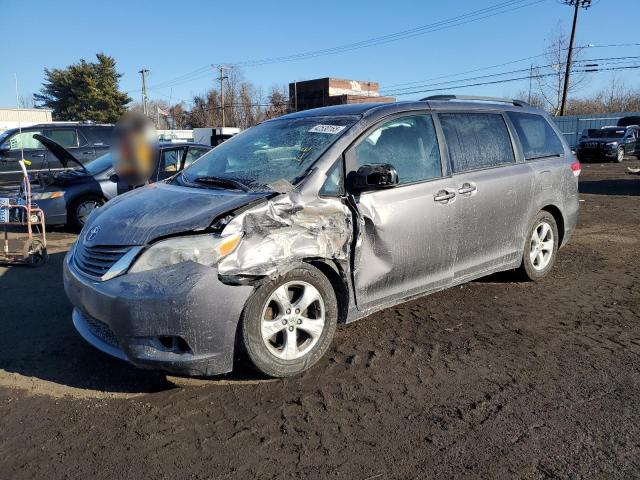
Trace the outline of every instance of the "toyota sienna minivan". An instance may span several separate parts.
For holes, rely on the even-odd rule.
[[[314,365],[328,350],[338,322],[347,323],[405,301],[499,271],[516,269],[529,280],[543,279],[554,265],[559,247],[565,244],[576,227],[580,165],[547,115],[523,102],[479,97],[439,96],[413,102],[344,105],[293,113],[258,125],[225,142],[170,179],[130,191],[93,212],[64,262],[64,288],[73,305],[73,324],[85,340],[102,351],[140,367],[160,369],[174,374],[208,376],[230,372],[238,353],[266,376],[282,377],[297,374]]]

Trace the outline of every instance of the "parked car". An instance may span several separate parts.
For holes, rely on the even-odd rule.
[[[589,136],[585,137],[581,137],[577,149],[578,158],[582,161],[593,160],[613,160],[621,163],[625,157],[633,155],[637,157],[640,156],[640,129],[637,125],[620,127],[614,126],[609,126],[594,130],[589,130]]]
[[[636,126],[636,127],[640,125],[640,116],[627,116],[619,119],[617,123],[617,126]]]
[[[59,160],[64,170],[50,174],[46,172],[38,174],[38,184],[32,188],[32,200],[45,212],[46,225],[68,225],[73,228],[81,229],[87,218],[93,211],[118,194],[128,190],[128,187],[119,182],[112,166],[112,153],[107,153],[96,159],[84,164],[74,156],[71,152],[49,138],[35,134],[35,140],[40,142],[45,148]],[[151,178],[151,183],[168,178],[192,163],[205,153],[212,149],[208,145],[190,143],[160,143],[155,170]]]
[[[58,171],[65,168],[59,158],[44,147],[41,142],[34,138],[34,135],[41,135],[54,141],[66,149],[81,163],[87,163],[103,155],[110,147],[113,125],[75,122],[56,122],[29,126],[21,129],[13,128],[0,133],[0,187],[19,183],[22,178],[22,174],[18,162],[22,154],[31,164],[27,167],[29,172],[33,174],[45,171]]]
[[[523,276],[534,281],[545,277],[554,265],[559,247],[565,244],[576,227],[580,165],[547,114],[520,101],[461,101],[468,97],[437,97],[414,102],[342,105],[294,113],[262,123],[224,142],[171,180],[131,191],[113,200],[92,215],[64,262],[64,286],[74,307],[73,322],[79,333],[96,348],[138,366],[191,375],[218,375],[232,370],[236,345],[259,371],[276,378],[297,374],[314,365],[328,350],[338,322],[350,322],[404,301],[503,270],[518,269]]]

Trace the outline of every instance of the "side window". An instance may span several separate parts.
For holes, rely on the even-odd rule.
[[[320,190],[320,195],[333,196],[339,196],[344,194],[344,185],[343,162],[341,158],[331,168],[327,174],[327,178]]]
[[[394,166],[398,174],[399,184],[406,184],[440,177],[442,173],[439,149],[431,115],[415,115],[395,119],[385,123],[376,129],[356,146],[355,155],[357,167],[367,164],[384,163]]]
[[[55,130],[50,130],[45,132],[45,136],[49,138],[59,144],[65,148],[73,148],[78,146],[78,140],[77,133],[75,129],[59,129]]]
[[[186,156],[185,160],[184,167],[185,168],[189,166],[196,160],[209,151],[210,150],[202,148],[196,147],[189,147]]]
[[[92,146],[92,142],[90,142],[85,134],[80,130],[77,131],[78,139],[78,146],[81,147],[88,147]]]
[[[565,152],[561,141],[558,137],[556,133],[543,116],[534,114],[513,112],[508,112],[508,115],[514,125],[518,136],[522,145],[524,156],[526,160],[533,160],[539,158],[554,156],[562,156]]]
[[[184,148],[179,148],[175,149],[164,150],[162,154],[159,172],[159,178],[166,178],[172,175],[179,170],[181,158],[184,150]]]
[[[106,146],[112,144],[113,127],[93,127],[92,132],[94,139],[94,145],[98,146],[102,145]]]
[[[501,114],[481,113],[446,113],[439,116],[448,148],[453,172],[458,173],[466,171],[497,166],[516,162],[509,134],[504,119]]]
[[[14,151],[22,149],[26,150],[33,149],[42,149],[44,148],[40,142],[33,137],[34,134],[41,134],[41,131],[27,131],[25,132],[17,133],[12,136],[4,142],[9,145],[10,150]]]

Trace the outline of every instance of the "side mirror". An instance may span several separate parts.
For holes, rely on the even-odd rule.
[[[10,151],[10,145],[6,143],[5,143],[1,145],[0,146],[0,156],[6,156]]]
[[[118,183],[119,181],[119,177],[118,175],[114,173],[109,178],[110,181],[114,183]]]
[[[358,191],[373,190],[387,188],[397,185],[399,181],[397,172],[394,166],[389,164],[368,164],[360,167],[353,176],[352,185],[353,189]]]

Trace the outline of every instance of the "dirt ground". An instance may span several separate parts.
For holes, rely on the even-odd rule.
[[[624,175],[625,166],[640,166],[637,160],[622,164],[584,165],[581,180],[581,214],[579,228],[567,247],[562,250],[552,275],[540,283],[517,283],[508,275],[497,275],[389,309],[351,325],[340,327],[328,355],[307,374],[286,380],[266,380],[246,370],[207,382],[177,382],[158,373],[139,371],[88,346],[72,329],[70,305],[61,286],[61,261],[74,236],[64,232],[53,232],[51,263],[40,269],[0,268],[0,478],[333,478],[356,479],[418,478],[639,478],[640,470],[640,178]]]

